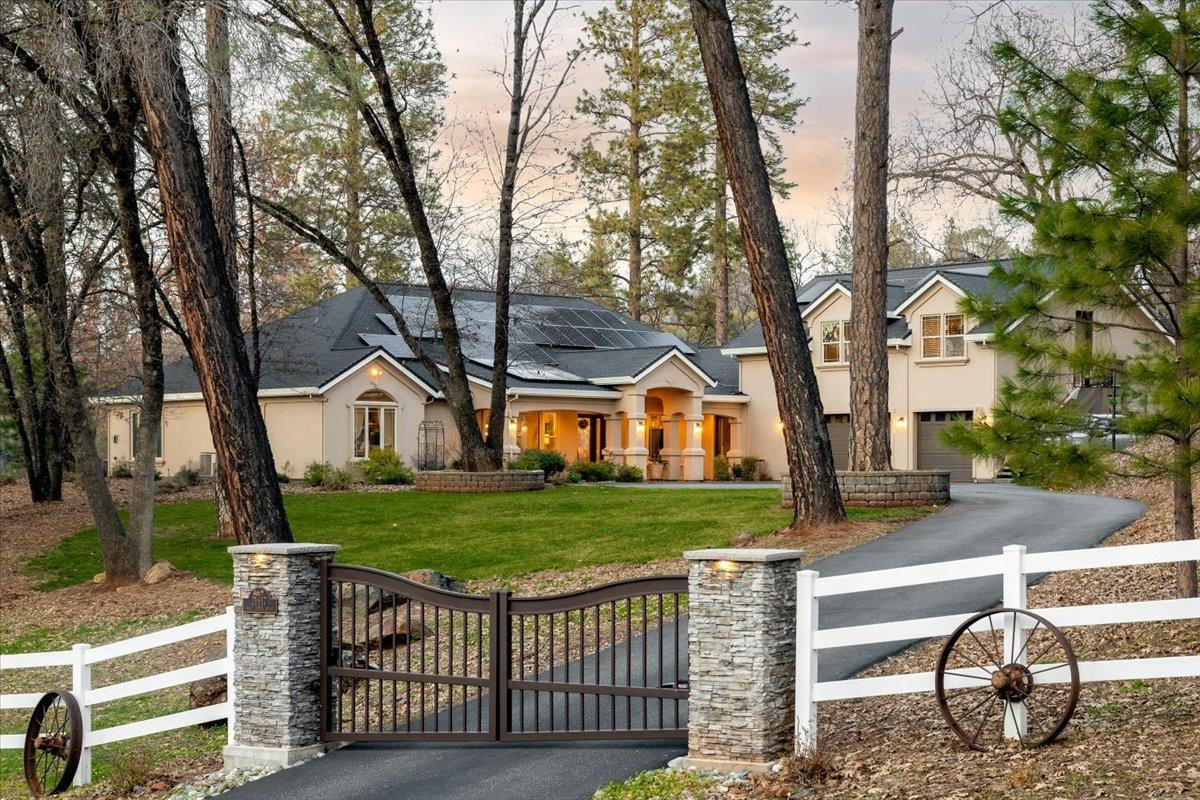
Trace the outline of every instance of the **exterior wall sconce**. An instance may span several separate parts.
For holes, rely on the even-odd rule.
[[[908,424],[906,416],[901,415],[896,418],[894,425],[898,431],[903,431],[907,429]]]
[[[728,574],[734,573],[739,571],[739,565],[734,561],[726,559],[722,559],[713,562],[713,569],[718,572]]]
[[[776,429],[777,433],[782,434],[784,430],[784,424],[782,420],[778,420],[776,423]]]
[[[265,553],[255,553],[251,559],[252,563],[257,566],[264,566],[270,563],[271,559],[271,556]]]
[[[381,367],[377,364],[372,364],[367,371],[368,376],[373,382],[377,382],[381,378],[383,371]]]
[[[693,434],[694,438],[698,440],[702,438],[703,432],[703,422],[693,422]]]
[[[645,420],[638,420],[636,423],[636,431],[638,436],[641,437],[645,432]]]

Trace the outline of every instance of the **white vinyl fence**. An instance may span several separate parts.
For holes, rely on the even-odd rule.
[[[18,654],[0,654],[0,681],[7,670],[68,666],[72,668],[71,691],[81,706],[84,738],[82,754],[73,784],[83,785],[91,781],[91,752],[93,747],[230,717],[233,704],[233,680],[228,681],[227,699],[222,703],[96,730],[92,729],[92,708],[100,704],[221,675],[229,676],[231,671],[234,634],[234,609],[229,606],[223,614],[101,646],[77,644],[68,650]],[[95,664],[200,637],[224,632],[226,639],[226,655],[221,658],[103,687],[93,687],[90,670]],[[0,709],[29,709],[35,706],[45,692],[0,695]],[[0,735],[0,749],[22,749],[24,742],[24,734]]]
[[[796,749],[813,749],[817,742],[817,702],[934,691],[935,672],[818,682],[818,652],[831,648],[947,636],[974,614],[968,613],[829,629],[819,627],[819,601],[824,597],[989,576],[1002,575],[1004,608],[1027,609],[1027,575],[1064,571],[1200,560],[1200,541],[1170,542],[1027,554],[1025,546],[1009,545],[998,555],[827,577],[810,570],[797,573]],[[1129,623],[1200,618],[1200,599],[1192,598],[1032,609],[1058,627]],[[1184,656],[1078,662],[1080,683],[1103,681],[1200,676],[1200,653]],[[960,688],[968,684],[965,678],[946,676],[946,688]],[[1005,631],[1006,636],[1023,636],[1025,631]],[[1005,730],[1009,738],[1018,738],[1018,730]]]

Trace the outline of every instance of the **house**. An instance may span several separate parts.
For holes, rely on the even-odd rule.
[[[698,480],[712,477],[714,455],[740,457],[741,428],[749,398],[737,389],[738,363],[715,348],[697,348],[676,337],[579,298],[516,293],[512,299],[511,349],[504,448],[510,457],[529,447],[558,451],[570,461],[611,459],[645,468],[652,457],[663,460],[667,479]],[[394,449],[408,461],[425,467],[454,464],[459,437],[438,384],[405,344],[390,314],[361,286],[267,325],[261,331],[263,361],[258,395],[277,468],[295,478],[312,462],[342,463],[362,459],[374,448]],[[189,463],[210,474],[215,460],[205,407],[191,362],[185,358],[166,366],[164,418],[159,448],[159,471],[167,476]],[[494,293],[457,289],[455,303],[474,400],[481,424],[489,424]],[[131,458],[136,442],[139,384],[135,379],[99,397],[110,465]],[[436,316],[426,287],[385,284],[384,291],[435,362],[443,363]]]
[[[701,348],[584,299],[518,293],[513,298],[505,448],[508,458],[529,447],[557,451],[570,462],[606,459],[646,468],[649,459],[662,460],[669,480],[711,480],[714,456],[759,455],[772,476],[787,471],[782,429],[761,327],[756,324],[723,348]],[[360,286],[263,327],[259,398],[278,469],[297,477],[310,462],[344,463],[364,458],[372,448],[392,449],[421,468],[453,464],[458,448],[457,432],[437,383],[400,338],[391,316]],[[978,262],[892,270],[888,274],[889,399],[894,467],[901,469],[948,469],[956,481],[993,479],[1001,465],[973,459],[942,444],[938,433],[957,420],[988,419],[1005,376],[1014,375],[1015,364],[993,346],[992,330],[963,315],[958,305],[964,296],[1002,291],[990,278],[991,264]],[[849,316],[853,287],[848,274],[813,277],[797,292],[838,468],[847,466],[849,444]],[[166,367],[166,395],[159,470],[168,475],[189,462],[208,472],[214,462],[212,441],[197,379],[187,358]],[[489,424],[494,294],[478,290],[456,290],[455,303],[479,422]],[[1064,336],[1085,336],[1098,345],[1132,356],[1145,343],[1148,314],[1128,326],[1083,309],[1060,309]],[[109,462],[129,460],[136,444],[137,382],[116,388],[101,399]],[[426,288],[387,284],[383,289],[436,363],[442,357],[436,317]],[[1064,380],[1064,396],[1104,409],[1107,393],[1102,382],[1071,376]]]
[[[993,329],[963,315],[958,304],[967,295],[999,296],[1005,290],[989,277],[993,262],[973,262],[890,270],[887,275],[889,390],[893,466],[898,469],[946,469],[954,480],[993,479],[1002,465],[975,459],[941,443],[940,431],[958,420],[987,419],[997,402],[1002,381],[1016,372],[1013,361],[993,347]],[[814,364],[837,467],[845,470],[849,454],[849,320],[853,287],[849,273],[817,276],[801,286],[797,297],[810,338]],[[787,467],[774,389],[761,328],[757,323],[720,351],[738,360],[738,388],[750,399],[744,420],[743,451],[765,458],[769,470],[782,473]],[[1149,337],[1137,329],[1162,328],[1147,310],[1139,320],[1121,320],[1112,312],[1067,308],[1054,310],[1054,318],[1075,321],[1062,324],[1063,337],[1083,336],[1096,345],[1130,357],[1138,352]],[[1064,379],[1063,396],[1101,410],[1106,407],[1105,381],[1070,375]]]

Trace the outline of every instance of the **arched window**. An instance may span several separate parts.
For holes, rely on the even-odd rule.
[[[359,395],[353,406],[353,459],[365,459],[373,449],[395,450],[398,407],[394,399],[388,392],[377,389],[370,389]]]

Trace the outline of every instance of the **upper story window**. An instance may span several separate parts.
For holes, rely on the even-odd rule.
[[[921,358],[926,359],[952,359],[965,357],[965,325],[964,316],[960,313],[921,315]]]
[[[850,337],[850,324],[848,320],[821,323],[822,364],[834,364],[847,363]]]
[[[383,390],[371,389],[359,395],[353,406],[353,458],[358,459],[366,458],[373,449],[395,450],[397,406],[393,397]]]
[[[131,449],[130,453],[131,457],[136,457],[140,440],[140,433],[141,411],[133,411],[130,417],[130,437]],[[160,421],[159,434],[157,438],[155,458],[158,460],[163,460],[163,427],[161,419]]]

